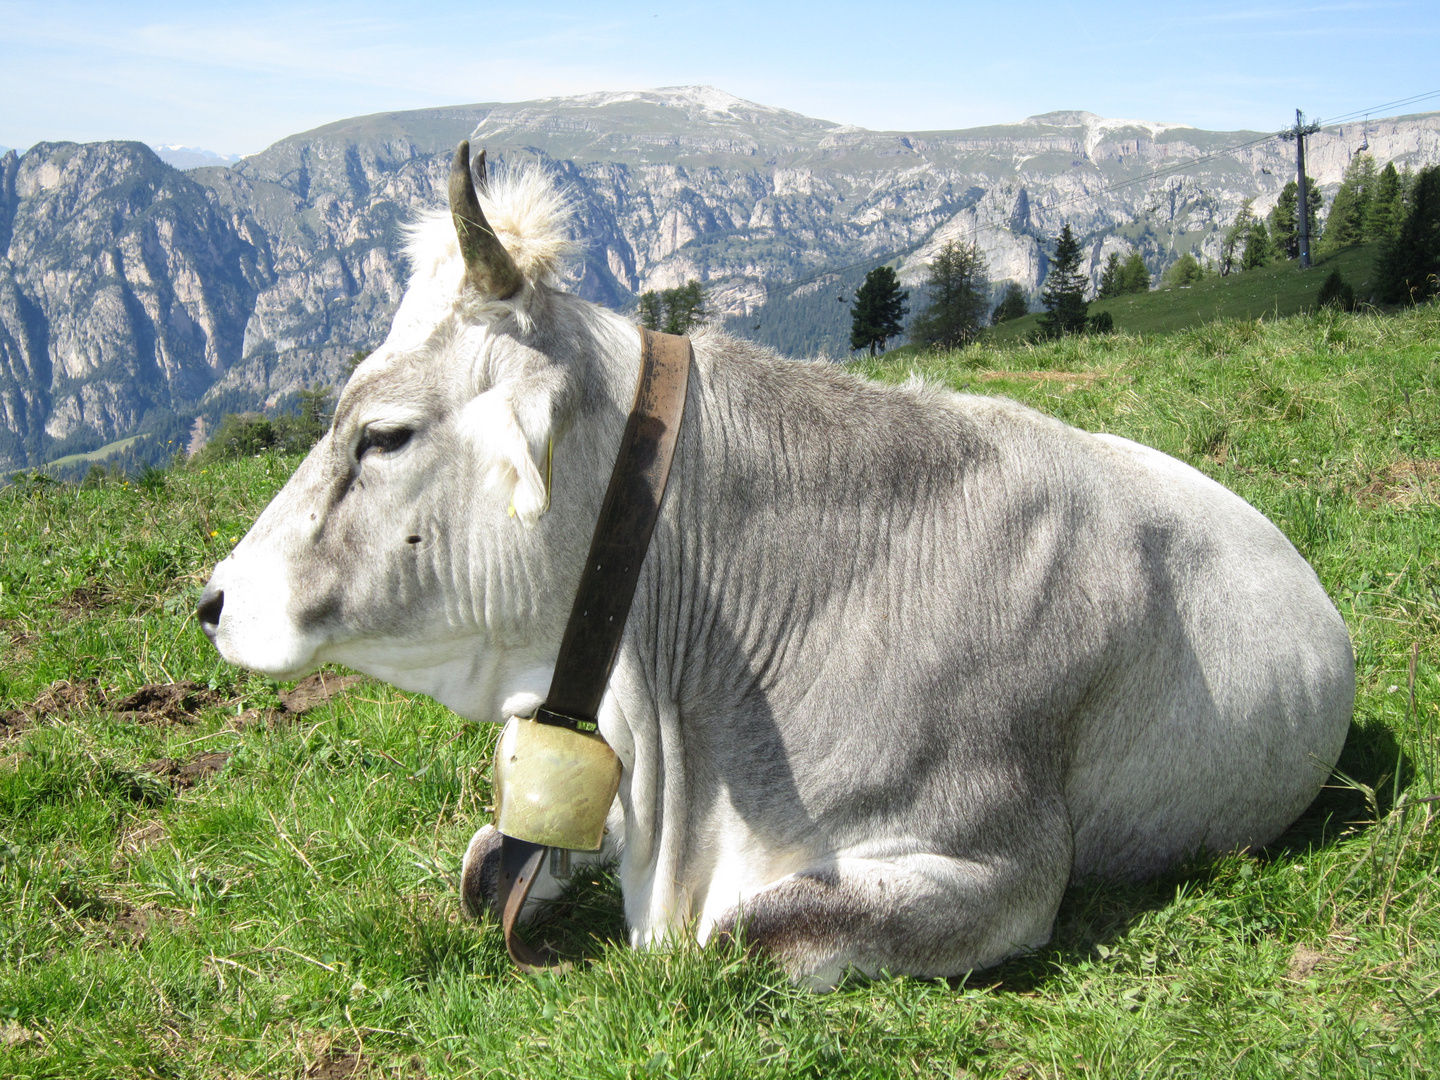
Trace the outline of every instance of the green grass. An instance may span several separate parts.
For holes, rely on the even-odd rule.
[[[1350,625],[1359,660],[1356,720],[1334,788],[1269,852],[1207,860],[1141,886],[1088,885],[1068,892],[1051,947],[963,981],[851,981],[829,997],[795,991],[766,961],[692,948],[643,955],[624,948],[613,882],[587,877],[550,932],[580,963],[571,974],[523,978],[507,964],[497,926],[468,924],[459,915],[454,882],[465,840],[489,815],[488,757],[495,732],[378,683],[363,683],[304,716],[262,720],[284,688],[219,663],[189,614],[209,569],[284,481],[294,459],[262,458],[169,473],[163,483],[74,486],[28,482],[0,491],[0,713],[36,702],[57,679],[80,685],[75,708],[38,717],[0,741],[0,1075],[20,1077],[211,1077],[319,1075],[594,1077],[737,1076],[1418,1076],[1440,1074],[1440,834],[1435,773],[1440,736],[1440,471],[1440,308],[1381,317],[1334,315],[1211,324],[1169,337],[1111,337],[875,363],[867,370],[886,381],[918,374],[963,389],[1013,396],[1083,427],[1133,436],[1190,461],[1267,511],[1310,559]],[[186,679],[211,684],[222,699],[183,724],[140,721],[113,711],[119,697],[147,683]],[[191,760],[199,753],[229,753],[220,772],[181,788],[144,767],[157,759]]]
[[[138,435],[116,441],[89,452],[72,454],[64,456],[46,464],[61,467],[87,463],[97,463],[105,460],[114,455],[127,449],[146,436]]]
[[[1220,319],[1244,319],[1288,317],[1317,309],[1320,286],[1331,271],[1338,271],[1362,299],[1368,296],[1378,245],[1351,247],[1315,260],[1310,270],[1302,272],[1297,261],[1283,261],[1269,266],[1221,277],[1217,273],[1188,288],[1159,290],[1090,303],[1089,312],[1092,316],[1108,310],[1118,331],[1129,334],[1168,333]],[[1016,345],[1040,332],[1039,314],[1031,314],[995,327],[987,333],[994,345]]]

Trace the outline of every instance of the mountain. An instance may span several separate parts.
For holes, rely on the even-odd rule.
[[[705,281],[710,312],[744,333],[793,353],[843,355],[849,310],[840,303],[873,265],[892,261],[911,287],[922,281],[929,258],[950,238],[977,240],[995,278],[1036,290],[1047,269],[1046,249],[1067,220],[1083,240],[1095,276],[1109,251],[1138,249],[1156,274],[1187,249],[1211,256],[1245,197],[1266,211],[1293,173],[1293,147],[1258,132],[1211,132],[1175,125],[1056,111],[1011,124],[956,131],[876,133],[753,103],[705,86],[516,102],[484,103],[353,118],[295,135],[233,165],[173,169],[141,143],[45,144],[0,158],[0,470],[38,464],[144,432],[143,452],[155,458],[184,441],[195,419],[250,407],[281,408],[303,385],[338,381],[352,352],[378,344],[404,288],[403,227],[418,208],[444,205],[449,155],[466,136],[499,164],[535,161],[561,181],[575,205],[575,234],[585,245],[567,284],[583,295],[625,310],[641,290]],[[1440,160],[1440,113],[1369,122],[1366,132],[1376,161],[1418,166]],[[1310,172],[1332,193],[1362,133],[1355,125],[1314,135],[1308,144]]]
[[[225,166],[232,165],[241,160],[240,155],[221,155],[205,149],[180,145],[161,145],[153,148],[162,161],[175,168],[183,170],[216,165]]]

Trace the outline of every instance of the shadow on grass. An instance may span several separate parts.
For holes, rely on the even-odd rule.
[[[1070,886],[1062,903],[1050,945],[988,969],[947,980],[952,987],[1024,993],[1035,992],[1056,976],[1057,968],[1094,957],[1097,949],[1123,938],[1143,916],[1172,904],[1180,895],[1203,895],[1213,888],[1228,888],[1236,865],[1231,855],[1202,853],[1167,872],[1142,882],[1087,881]],[[1298,860],[1373,828],[1417,776],[1389,729],[1380,723],[1353,723],[1335,771],[1305,812],[1280,837],[1253,855],[1261,866]],[[1374,803],[1366,796],[1365,786],[1374,794]]]

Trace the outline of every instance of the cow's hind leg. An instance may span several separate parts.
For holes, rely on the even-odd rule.
[[[1046,872],[1023,871],[1010,860],[983,863],[935,855],[915,854],[886,859],[841,858],[828,865],[793,874],[754,894],[718,920],[707,940],[734,938],[773,955],[796,981],[816,989],[832,989],[849,968],[868,974],[954,975],[995,964],[1009,956],[1047,943],[1068,876],[1061,860]]]

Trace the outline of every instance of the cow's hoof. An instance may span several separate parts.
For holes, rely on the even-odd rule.
[[[502,836],[493,825],[485,825],[476,832],[469,843],[463,862],[460,883],[460,893],[462,908],[466,915],[477,920],[488,914],[499,916],[498,891]]]

